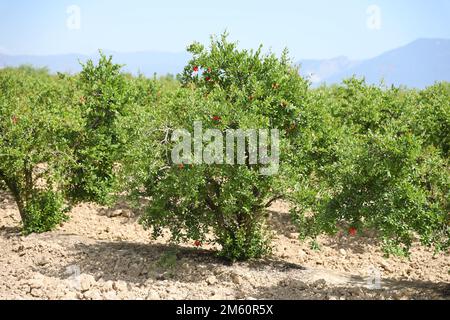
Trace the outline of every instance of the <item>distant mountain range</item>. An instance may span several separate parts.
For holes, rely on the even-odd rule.
[[[410,87],[421,88],[431,85],[437,81],[450,81],[450,39],[419,39],[405,46],[389,51],[371,59],[360,61],[352,61],[345,57],[340,57],[327,60],[308,60],[298,61],[301,67],[300,71],[304,76],[309,77],[313,84],[327,83],[328,84],[340,83],[343,79],[351,77],[353,75],[360,77],[364,76],[367,82],[378,84],[383,79],[384,83],[388,85],[404,85]]]
[[[352,76],[365,77],[367,82],[378,84],[382,79],[386,85],[404,85],[409,87],[422,88],[438,81],[450,81],[450,39],[419,39],[405,46],[392,50],[370,59],[358,61],[354,61],[344,57],[340,57],[323,60],[298,60],[301,74],[310,79],[314,86],[324,83],[330,84],[339,83],[344,79]],[[124,70],[135,74],[141,73],[147,76],[170,74],[180,73],[189,58],[189,53],[142,52],[130,53],[104,52],[113,55],[115,63],[125,64]],[[73,54],[41,56],[16,56],[0,54],[0,68],[6,66],[18,66],[24,64],[28,64],[38,67],[46,67],[53,72],[78,72],[81,68],[79,62],[84,62],[91,58],[97,59],[98,54],[92,56]]]

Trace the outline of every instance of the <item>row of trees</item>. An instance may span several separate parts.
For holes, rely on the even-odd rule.
[[[103,54],[96,65],[90,60],[77,75],[50,75],[45,71],[25,67],[0,70],[0,188],[7,189],[14,197],[20,212],[25,233],[48,231],[64,221],[71,206],[83,200],[110,205],[124,192],[136,207],[143,196],[149,199],[140,223],[152,230],[154,237],[159,236],[163,228],[169,228],[174,241],[194,240],[200,242],[213,241],[221,245],[221,255],[231,260],[258,258],[270,252],[270,231],[267,226],[267,207],[276,200],[283,199],[290,203],[293,221],[298,225],[302,238],[337,232],[342,228],[371,229],[378,233],[389,253],[406,253],[415,238],[438,249],[446,249],[450,244],[449,190],[450,84],[440,83],[421,91],[366,85],[363,80],[349,79],[339,86],[311,89],[285,53],[279,58],[272,54],[263,54],[261,50],[240,50],[224,36],[213,38],[208,48],[196,42],[187,49],[193,57],[177,80],[135,77],[121,73],[121,67]],[[280,129],[280,165],[278,174],[270,176],[260,175],[260,164],[229,165],[225,164],[173,164],[170,155],[175,143],[171,138],[173,131],[182,128],[193,131],[194,121],[202,121],[204,126],[221,130],[234,129]]]

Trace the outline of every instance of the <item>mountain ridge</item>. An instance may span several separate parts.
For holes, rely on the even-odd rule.
[[[385,52],[372,58],[361,60],[353,60],[341,55],[330,59],[304,59],[296,62],[300,67],[300,73],[311,81],[313,86],[318,86],[322,84],[335,84],[354,75],[358,77],[364,77],[368,83],[379,84],[382,80],[387,85],[401,85],[416,88],[421,88],[431,85],[437,81],[450,81],[450,39],[436,38],[420,38],[408,44]],[[185,52],[162,52],[154,51],[150,52],[144,51],[126,53],[104,50],[105,55],[113,55],[115,63],[125,64],[123,71],[135,74],[141,73],[147,76],[171,74],[181,73],[189,58],[189,54]],[[15,67],[24,64],[28,64],[37,67],[46,67],[52,72],[64,72],[75,73],[81,70],[80,62],[98,58],[98,53],[89,55],[72,53],[66,54],[44,55],[8,55],[0,53],[0,67],[11,66]]]
[[[318,74],[316,79],[310,79],[316,86],[324,83],[329,84],[333,84],[340,83],[343,79],[348,78],[354,75],[358,77],[364,77],[368,83],[374,84],[378,84],[382,81],[387,85],[400,85],[417,88],[423,88],[433,84],[437,81],[450,81],[450,39],[440,39],[442,38],[429,39],[421,38],[406,45],[386,52],[373,58],[357,62],[353,61],[354,64],[340,69],[326,77],[321,77],[320,69],[313,70]],[[303,70],[302,74],[306,77],[309,70]],[[319,79],[321,81],[313,81]]]

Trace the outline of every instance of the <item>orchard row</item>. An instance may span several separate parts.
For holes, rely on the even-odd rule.
[[[103,55],[98,62],[87,61],[80,73],[51,75],[45,71],[25,67],[0,69],[0,187],[13,195],[21,215],[24,233],[44,232],[52,229],[68,218],[67,213],[73,205],[86,201],[112,206],[122,194],[136,207],[143,206],[142,197],[147,199],[140,222],[158,238],[164,228],[170,229],[174,241],[194,241],[197,245],[212,240],[221,246],[220,254],[231,260],[258,258],[270,252],[270,232],[267,222],[267,208],[279,199],[289,203],[293,222],[297,225],[302,238],[314,237],[322,233],[335,233],[343,228],[353,234],[369,229],[375,231],[384,243],[387,253],[406,254],[413,241],[420,240],[423,244],[444,250],[450,246],[449,186],[450,88],[449,83],[440,83],[423,90],[368,85],[362,80],[350,79],[337,86],[311,89],[307,80],[303,79],[285,53],[279,58],[272,54],[263,54],[261,50],[240,50],[224,36],[213,38],[208,48],[196,42],[187,49],[193,57],[177,79],[135,77],[120,72],[122,67]],[[176,129],[193,130],[195,121],[201,121],[204,127],[222,130],[279,129],[279,168],[275,175],[260,175],[261,164],[245,161],[235,164],[175,164],[170,157],[176,143],[171,137]]]

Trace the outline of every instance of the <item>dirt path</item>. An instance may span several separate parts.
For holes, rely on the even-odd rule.
[[[77,207],[71,213],[71,219],[57,230],[39,235],[21,236],[19,230],[19,215],[11,199],[2,193],[0,199],[0,299],[450,299],[450,254],[433,255],[432,250],[416,245],[409,260],[397,258],[385,259],[375,240],[365,236],[351,237],[343,235],[318,239],[321,250],[314,250],[306,243],[299,243],[295,229],[290,226],[286,208],[281,202],[272,206],[271,221],[276,234],[273,257],[260,261],[230,265],[214,256],[213,248],[207,247],[198,249],[191,244],[185,244],[175,247],[169,245],[166,236],[154,242],[126,208],[108,210],[86,204]],[[368,279],[372,279],[372,285],[368,286]]]

